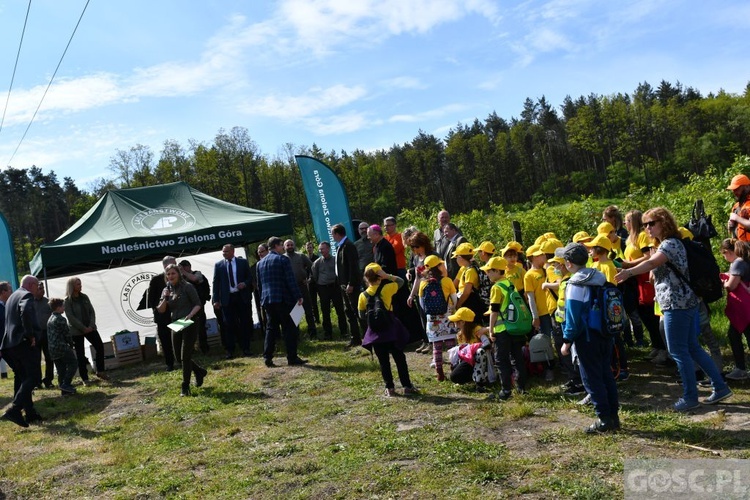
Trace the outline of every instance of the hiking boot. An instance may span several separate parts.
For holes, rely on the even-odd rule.
[[[39,413],[34,410],[30,411],[32,412],[26,412],[26,422],[29,424],[33,423],[42,422],[46,419],[39,414]]]
[[[385,390],[385,394],[383,394],[387,397],[394,397],[396,396],[396,392],[394,388],[386,388]]]
[[[419,394],[419,390],[416,387],[412,386],[410,387],[405,387],[404,390],[404,395],[408,396],[411,395],[417,395]]]
[[[689,402],[681,398],[674,404],[673,409],[678,412],[685,412],[690,411],[696,409],[700,407],[700,403],[697,401]],[[724,396],[727,397],[729,396]]]
[[[712,405],[729,398],[734,394],[728,387],[721,391],[713,391],[711,395],[702,401],[703,404]]]
[[[725,378],[729,380],[739,381],[748,380],[748,375],[747,371],[739,368],[735,367],[732,371],[725,375]]]

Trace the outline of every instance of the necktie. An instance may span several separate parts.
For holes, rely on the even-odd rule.
[[[230,288],[235,288],[236,286],[233,270],[232,265],[232,261],[228,259],[228,268],[229,278]]]

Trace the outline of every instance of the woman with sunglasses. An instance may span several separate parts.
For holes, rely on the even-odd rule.
[[[698,342],[699,326],[699,298],[677,272],[688,277],[687,252],[682,242],[678,227],[672,214],[664,208],[658,206],[643,213],[643,221],[647,234],[654,239],[658,246],[648,259],[634,266],[620,271],[614,279],[619,283],[631,277],[652,271],[655,285],[656,300],[663,312],[667,349],[677,364],[683,387],[683,396],[674,404],[674,410],[682,412],[692,410],[699,407],[695,369],[695,363],[711,378],[713,393],[703,400],[702,404],[715,404],[730,397],[732,393],[712,359]]]

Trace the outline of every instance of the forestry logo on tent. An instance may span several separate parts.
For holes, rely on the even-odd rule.
[[[134,323],[143,326],[149,326],[153,325],[153,311],[148,305],[148,298],[149,285],[152,278],[158,274],[153,272],[139,272],[126,280],[120,294],[121,299],[120,301],[121,307],[126,316]]]
[[[161,207],[139,211],[132,219],[132,224],[134,228],[148,234],[171,233],[188,229],[192,227],[196,224],[196,220],[194,216],[182,209],[167,207]]]

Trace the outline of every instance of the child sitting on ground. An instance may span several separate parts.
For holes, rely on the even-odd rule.
[[[459,330],[458,337],[459,345],[449,350],[449,357],[452,368],[449,378],[453,383],[464,384],[473,381],[480,386],[495,382],[497,377],[489,355],[490,339],[487,335],[489,329],[476,322],[475,315],[471,309],[462,306],[452,315],[448,319],[456,324]]]

